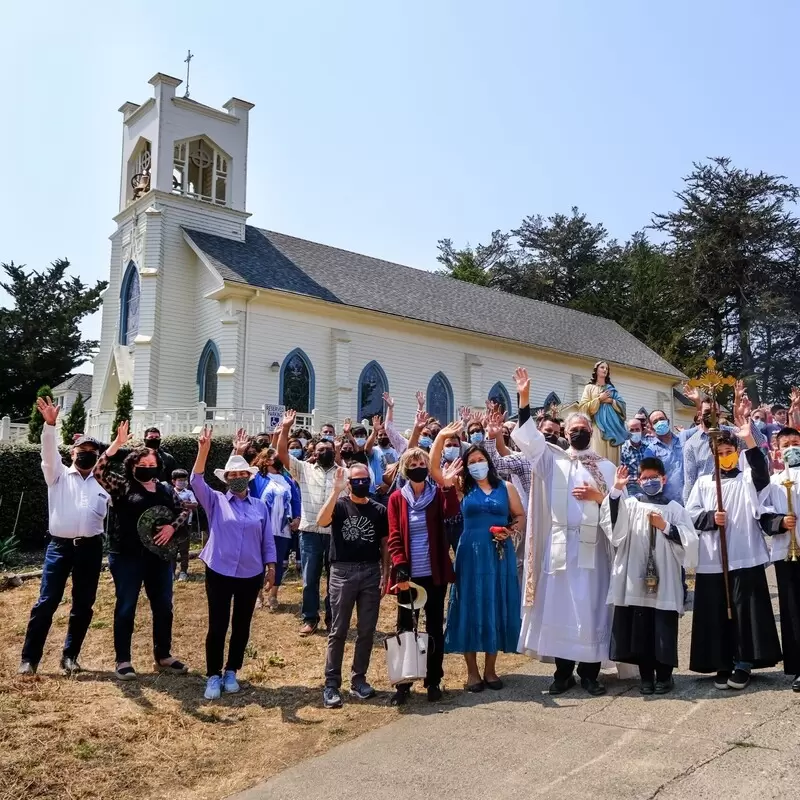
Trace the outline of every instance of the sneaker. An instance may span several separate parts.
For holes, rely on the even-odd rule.
[[[549,687],[548,692],[551,695],[559,695],[564,693],[576,685],[576,680],[573,674],[566,679],[555,679]]]
[[[67,656],[63,656],[60,662],[60,666],[63,674],[69,676],[77,673],[83,671],[77,660]]]
[[[204,694],[204,698],[207,700],[215,700],[220,698],[222,687],[222,678],[218,675],[212,675],[207,680],[206,688]]]
[[[325,687],[323,694],[323,704],[325,708],[341,708],[343,704],[342,698],[339,690],[333,687]]]
[[[183,675],[188,673],[188,666],[176,658],[172,658],[167,664],[162,664],[159,660],[154,664],[156,671],[163,673],[177,675]]]
[[[798,674],[795,678],[791,686],[792,690],[796,692],[800,693],[800,674]]]
[[[222,680],[222,690],[226,693],[236,693],[240,691],[240,686],[237,681],[235,671],[231,670],[225,670]]]
[[[350,696],[361,700],[366,700],[375,696],[376,692],[374,688],[365,681],[351,687],[350,692]]]
[[[304,638],[313,635],[317,630],[319,625],[318,621],[314,622],[304,622],[299,631],[299,635]]]
[[[428,702],[437,702],[441,700],[443,695],[442,691],[439,685],[434,686],[429,686],[427,689],[427,696]]]
[[[38,668],[38,664],[23,660],[21,661],[16,674],[21,675],[32,676],[36,674]]]
[[[177,578],[177,582],[184,582],[188,581],[189,575],[188,577],[188,573],[182,571],[178,574]]]
[[[267,600],[267,607],[270,612],[275,612],[279,609],[279,605],[277,597],[270,595]]]
[[[129,665],[124,667],[117,667],[115,670],[115,675],[118,680],[125,681],[132,681],[137,680],[137,674],[133,666]]]
[[[749,685],[751,678],[750,673],[742,669],[735,669],[727,682],[727,687],[737,690],[741,690],[745,688]]]
[[[714,687],[720,690],[725,690],[729,688],[729,684],[728,681],[732,674],[728,671],[719,671],[716,675],[714,682]]]
[[[581,686],[590,696],[598,696],[605,695],[607,690],[605,686],[596,679],[581,678]]]

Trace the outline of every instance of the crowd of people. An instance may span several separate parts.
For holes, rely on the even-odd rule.
[[[323,621],[328,635],[322,703],[327,708],[341,707],[344,650],[354,608],[358,623],[348,693],[359,700],[375,696],[368,675],[381,602],[387,594],[396,596],[398,633],[416,629],[421,610],[430,642],[424,686],[431,703],[442,698],[445,653],[461,654],[466,661],[466,692],[499,691],[498,652],[523,652],[556,664],[549,694],[560,695],[578,684],[591,696],[604,694],[603,665],[638,668],[641,694],[668,694],[674,687],[680,619],[687,607],[687,573],[694,573],[693,624],[688,668],[713,676],[718,690],[744,690],[754,670],[782,665],[800,693],[800,543],[794,509],[800,501],[800,392],[793,389],[790,405],[754,409],[741,382],[736,387],[731,415],[696,390],[684,390],[696,407],[695,425],[682,431],[661,408],[626,418],[625,401],[613,385],[607,361],[597,363],[580,403],[562,420],[555,409],[531,409],[529,373],[521,367],[513,374],[520,402],[516,420],[494,402],[479,411],[463,407],[456,422],[428,416],[421,392],[413,427],[401,433],[394,422],[394,399],[384,394],[385,415],[356,423],[326,424],[316,433],[298,427],[291,409],[273,432],[236,435],[227,464],[213,473],[224,489],[215,489],[205,478],[213,430],[202,430],[192,471],[179,470],[152,427],[137,448],[123,422],[109,448],[85,435],[74,441],[69,466],[61,462],[54,433],[59,409],[46,398],[37,402],[44,421],[41,464],[48,487],[50,533],[39,598],[31,611],[19,673],[36,674],[55,609],[72,574],[72,606],[60,665],[67,675],[80,670],[78,657],[92,617],[103,555],[102,534],[109,528],[109,566],[116,592],[114,619],[115,674],[120,681],[137,679],[130,652],[138,597],[143,585],[151,608],[155,669],[183,675],[188,667],[172,653],[173,579],[184,580],[188,571],[188,527],[202,509],[209,536],[199,556],[204,566],[208,613],[205,698],[236,692],[256,607],[279,612],[279,586],[293,554],[302,574],[299,637],[313,636]],[[773,614],[766,569],[773,562],[778,585],[781,637]],[[412,681],[397,683],[390,703],[404,705],[411,695]]]

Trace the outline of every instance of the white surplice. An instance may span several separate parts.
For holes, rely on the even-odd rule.
[[[530,461],[533,473],[526,534],[525,577],[523,588],[522,621],[519,650],[542,659],[555,657],[584,662],[607,661],[611,631],[612,609],[607,605],[611,560],[610,546],[599,525],[599,505],[593,501],[580,501],[571,496],[572,489],[585,483],[600,488],[589,470],[568,451],[547,443],[532,418],[512,432],[512,438]],[[616,465],[605,459],[599,459],[597,464],[608,489],[613,485]]]
[[[780,484],[788,479],[794,482],[792,489],[793,509],[796,515],[800,509],[800,468],[794,468],[786,467],[783,471],[776,473],[771,476],[770,490],[766,512],[772,511],[784,515],[788,513],[788,506],[786,488]],[[789,532],[786,532],[769,537],[771,556],[771,562],[784,561],[788,553],[790,537]],[[796,541],[800,546],[800,524],[795,530]]]
[[[681,568],[690,569],[696,567],[698,555],[698,536],[689,513],[675,501],[664,504],[644,502],[634,498],[619,498],[617,519],[612,527],[611,512],[611,498],[607,497],[601,509],[601,524],[615,551],[608,600],[610,605],[650,607],[684,613],[684,595]],[[664,518],[669,526],[674,525],[680,536],[680,543],[669,540],[661,530],[656,529],[654,557],[659,580],[656,593],[650,594],[646,591],[645,578],[650,548],[650,526],[649,515],[655,511]]]

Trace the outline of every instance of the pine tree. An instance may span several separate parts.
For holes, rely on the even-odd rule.
[[[86,411],[82,393],[79,392],[74,403],[62,424],[62,440],[65,445],[71,446],[73,441],[74,435],[84,433],[86,422]]]
[[[35,402],[32,407],[29,425],[28,439],[30,443],[37,444],[41,444],[41,435],[44,424],[44,420]],[[40,388],[37,392],[37,398],[48,398],[53,399],[51,387],[46,385]]]
[[[116,437],[117,429],[121,422],[126,421],[130,422],[132,417],[133,405],[133,394],[132,389],[129,383],[125,383],[121,387],[118,393],[116,401],[116,413],[112,427],[111,436],[112,440]]]

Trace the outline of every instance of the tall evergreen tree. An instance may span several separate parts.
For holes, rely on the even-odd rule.
[[[86,422],[86,410],[82,394],[79,392],[67,415],[63,421],[61,430],[63,443],[68,446],[72,445],[73,439],[75,435],[85,432]]]
[[[124,383],[120,388],[116,400],[116,412],[112,427],[111,436],[112,442],[115,437],[120,423],[124,421],[131,421],[133,410],[133,393],[130,383]]]
[[[28,439],[30,443],[37,444],[41,444],[41,436],[44,423],[44,419],[39,411],[34,401],[31,411],[28,429]],[[38,390],[36,395],[37,397],[53,399],[52,391],[50,386],[41,386]]]

